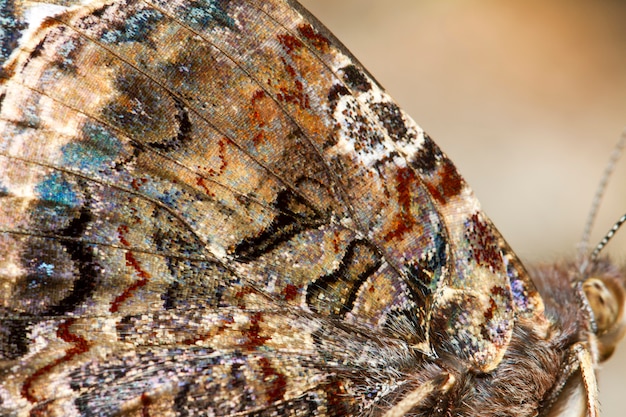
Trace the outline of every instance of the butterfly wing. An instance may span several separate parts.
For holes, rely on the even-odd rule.
[[[401,386],[408,370],[418,373],[424,362],[443,354],[457,356],[467,367],[486,371],[496,366],[510,338],[515,314],[540,314],[541,300],[450,161],[417,125],[401,110],[338,41],[296,3],[281,1],[125,1],[94,1],[47,18],[6,64],[0,92],[0,235],[2,300],[0,397],[5,411],[97,415],[144,412],[163,413],[250,414],[267,412],[342,415],[369,408],[386,395],[382,386]]]

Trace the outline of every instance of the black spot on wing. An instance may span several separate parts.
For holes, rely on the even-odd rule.
[[[422,174],[428,175],[433,173],[437,168],[439,163],[443,158],[443,154],[431,138],[426,134],[424,134],[424,141],[418,153],[410,158],[411,166],[417,169]]]
[[[408,131],[403,118],[399,107],[395,103],[389,102],[384,103],[376,103],[371,106],[372,110],[374,111],[388,133],[391,139],[395,141],[402,139],[406,139]]]
[[[343,78],[349,87],[357,91],[364,92],[369,91],[372,87],[370,82],[364,74],[354,65],[348,65],[340,70],[343,74]]]
[[[332,104],[332,108],[333,110],[336,105],[337,100],[338,101],[341,96],[350,95],[350,92],[344,85],[336,84],[331,87],[331,88],[328,94],[328,98],[329,102]]]

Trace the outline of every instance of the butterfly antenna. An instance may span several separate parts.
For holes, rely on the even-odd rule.
[[[603,238],[596,246],[590,257],[590,259],[592,262],[596,260],[598,256],[601,251],[615,234],[620,227],[626,222],[626,214],[624,214],[612,227],[606,234]]]
[[[579,251],[581,255],[588,252],[590,235],[597,216],[598,209],[610,178],[614,170],[626,144],[626,127],[622,132],[618,142],[614,148],[604,172],[592,202],[591,207],[579,246]],[[607,234],[594,250],[592,257],[593,259],[599,252],[607,243],[624,221],[623,216]]]

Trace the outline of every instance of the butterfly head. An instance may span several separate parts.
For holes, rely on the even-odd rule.
[[[626,332],[626,269],[618,267],[606,258],[600,257],[601,252],[619,229],[626,221],[626,214],[618,220],[594,249],[589,256],[583,258],[579,270],[583,278],[582,288],[591,317],[590,321],[591,329],[597,337],[597,348],[598,360],[602,362],[610,357],[614,351],[617,344],[623,337]]]
[[[594,271],[582,282],[582,289],[589,309],[591,313],[591,329],[597,337],[597,348],[598,360],[601,362],[609,358],[626,332],[626,310],[625,306],[626,300],[626,275],[624,271],[614,266],[607,260],[595,261]]]

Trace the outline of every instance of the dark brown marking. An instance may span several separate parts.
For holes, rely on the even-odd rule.
[[[494,313],[498,308],[497,304],[493,298],[489,298],[489,308],[486,309],[483,314],[486,323],[493,319],[494,315]],[[484,327],[482,330],[483,332],[487,331]]]
[[[493,286],[490,291],[491,294],[503,297],[509,297],[510,295],[506,288],[505,288],[501,286]]]
[[[282,291],[285,300],[287,301],[291,301],[295,299],[298,296],[299,292],[299,287],[296,286],[292,284],[287,284],[283,290]]]
[[[141,399],[140,397],[141,405],[142,417],[150,417],[149,408],[153,401],[148,394],[144,392],[144,393],[141,394]]]
[[[204,178],[199,176],[199,177],[196,178],[196,184],[204,189],[206,194],[212,197],[216,196],[215,195],[208,187],[206,183]]]
[[[425,181],[426,184],[429,191],[433,197],[439,204],[444,205],[448,203],[452,197],[458,196],[463,189],[464,185],[464,181],[458,173],[456,169],[449,159],[444,158],[438,168],[438,175],[434,175],[433,181]]]
[[[313,46],[318,50],[324,53],[327,52],[330,45],[330,41],[325,37],[319,33],[309,24],[302,24],[298,26],[298,32],[305,38],[310,41]]]
[[[491,225],[482,221],[477,213],[474,213],[466,223],[466,227],[465,238],[470,245],[471,255],[474,261],[479,265],[488,265],[491,271],[496,271],[502,263],[502,257],[500,252],[497,238],[493,234],[491,230]]]
[[[292,54],[294,50],[302,48],[305,45],[300,40],[292,35],[288,34],[280,34],[276,36],[283,47],[288,54]]]
[[[297,105],[301,108],[306,109],[310,108],[310,100],[308,96],[304,91],[303,85],[300,81],[294,80],[295,90],[290,88],[284,87],[282,86],[278,88],[279,92],[276,96],[277,100],[283,102]]]
[[[333,109],[336,105],[336,101],[342,96],[346,95],[350,95],[350,91],[343,85],[338,84],[334,84],[331,88],[328,94],[328,99],[333,105]]]
[[[340,252],[340,245],[339,247],[340,239],[338,232],[337,234],[335,231],[333,241],[332,239],[334,253],[336,253],[336,254]]]
[[[131,187],[137,191],[141,188],[141,186],[147,182],[147,179],[143,178],[138,178],[140,179],[134,178],[131,182]]]
[[[13,77],[15,73],[15,61],[13,61],[8,65],[7,65],[0,67],[0,83],[4,83],[7,80]]]
[[[237,299],[242,299],[247,295],[256,293],[256,291],[252,288],[249,286],[243,286],[242,288],[235,293],[234,297]]]
[[[218,158],[220,159],[221,163],[218,169],[216,170],[212,168],[208,168],[208,169],[204,167],[198,166],[198,170],[202,170],[206,172],[210,176],[217,176],[222,174],[226,169],[228,165],[226,158],[226,142],[228,142],[228,138],[224,138],[217,141],[218,151]],[[197,182],[198,185],[202,185]],[[206,187],[202,186],[204,187],[206,191]],[[211,195],[213,193],[208,193]]]
[[[344,74],[344,80],[349,86],[351,88],[357,91],[363,92],[367,92],[372,88],[371,84],[364,74],[354,65],[349,65],[341,69]]]
[[[262,117],[260,112],[257,107],[258,103],[262,101],[266,96],[265,92],[262,90],[257,90],[253,95],[251,101],[252,109],[252,118],[257,126],[261,127],[266,124],[266,120]]]
[[[294,67],[293,66],[288,64],[285,59],[281,57],[281,61],[283,64],[286,71],[291,78],[293,78],[297,76],[297,73]]]
[[[264,132],[260,131],[254,135],[252,139],[252,141],[256,147],[257,146],[260,145],[265,140],[265,136]]]
[[[310,99],[304,90],[304,86],[298,78],[298,73],[295,68],[291,65],[285,57],[279,57],[285,70],[289,76],[288,79],[280,80],[280,84],[276,87],[278,91],[276,98],[279,102],[294,104],[303,109],[310,109]],[[289,34],[281,34],[276,36],[287,54],[291,59],[296,60],[297,58],[293,53],[304,46],[303,42]],[[289,80],[292,83],[289,85]]]
[[[251,101],[251,106],[252,110],[251,115],[251,125],[260,128],[264,127],[266,124],[267,117],[264,116],[262,111],[263,109],[261,102],[266,98],[266,93],[262,90],[257,90],[253,95]],[[265,134],[263,130],[259,130],[252,138],[254,144],[257,146],[265,140]]]
[[[126,239],[124,235],[129,232],[129,227],[126,225],[120,225],[118,228],[118,237],[121,243],[125,246],[130,246],[130,241],[129,243]]]
[[[285,375],[277,371],[271,364],[267,358],[263,357],[258,360],[261,367],[263,378],[263,382],[267,384],[266,392],[268,397],[268,405],[277,403],[283,399],[286,393],[287,383],[287,379]]]
[[[424,133],[424,141],[417,154],[412,157],[411,161],[411,165],[418,170],[421,174],[429,176],[432,175],[437,168],[439,161],[444,157],[440,150],[428,135]]]
[[[418,223],[412,213],[411,207],[412,199],[412,184],[417,183],[417,178],[412,168],[398,168],[396,176],[396,189],[400,212],[395,214],[394,218],[391,223],[392,225],[391,230],[384,236],[384,240],[388,242],[392,240],[402,238],[406,233],[411,232],[413,227]]]
[[[260,324],[263,320],[262,312],[256,312],[250,316],[250,324],[248,329],[241,331],[248,339],[242,342],[242,346],[249,350],[253,350],[264,345],[266,341],[270,340],[272,336],[261,336],[261,329]]]

